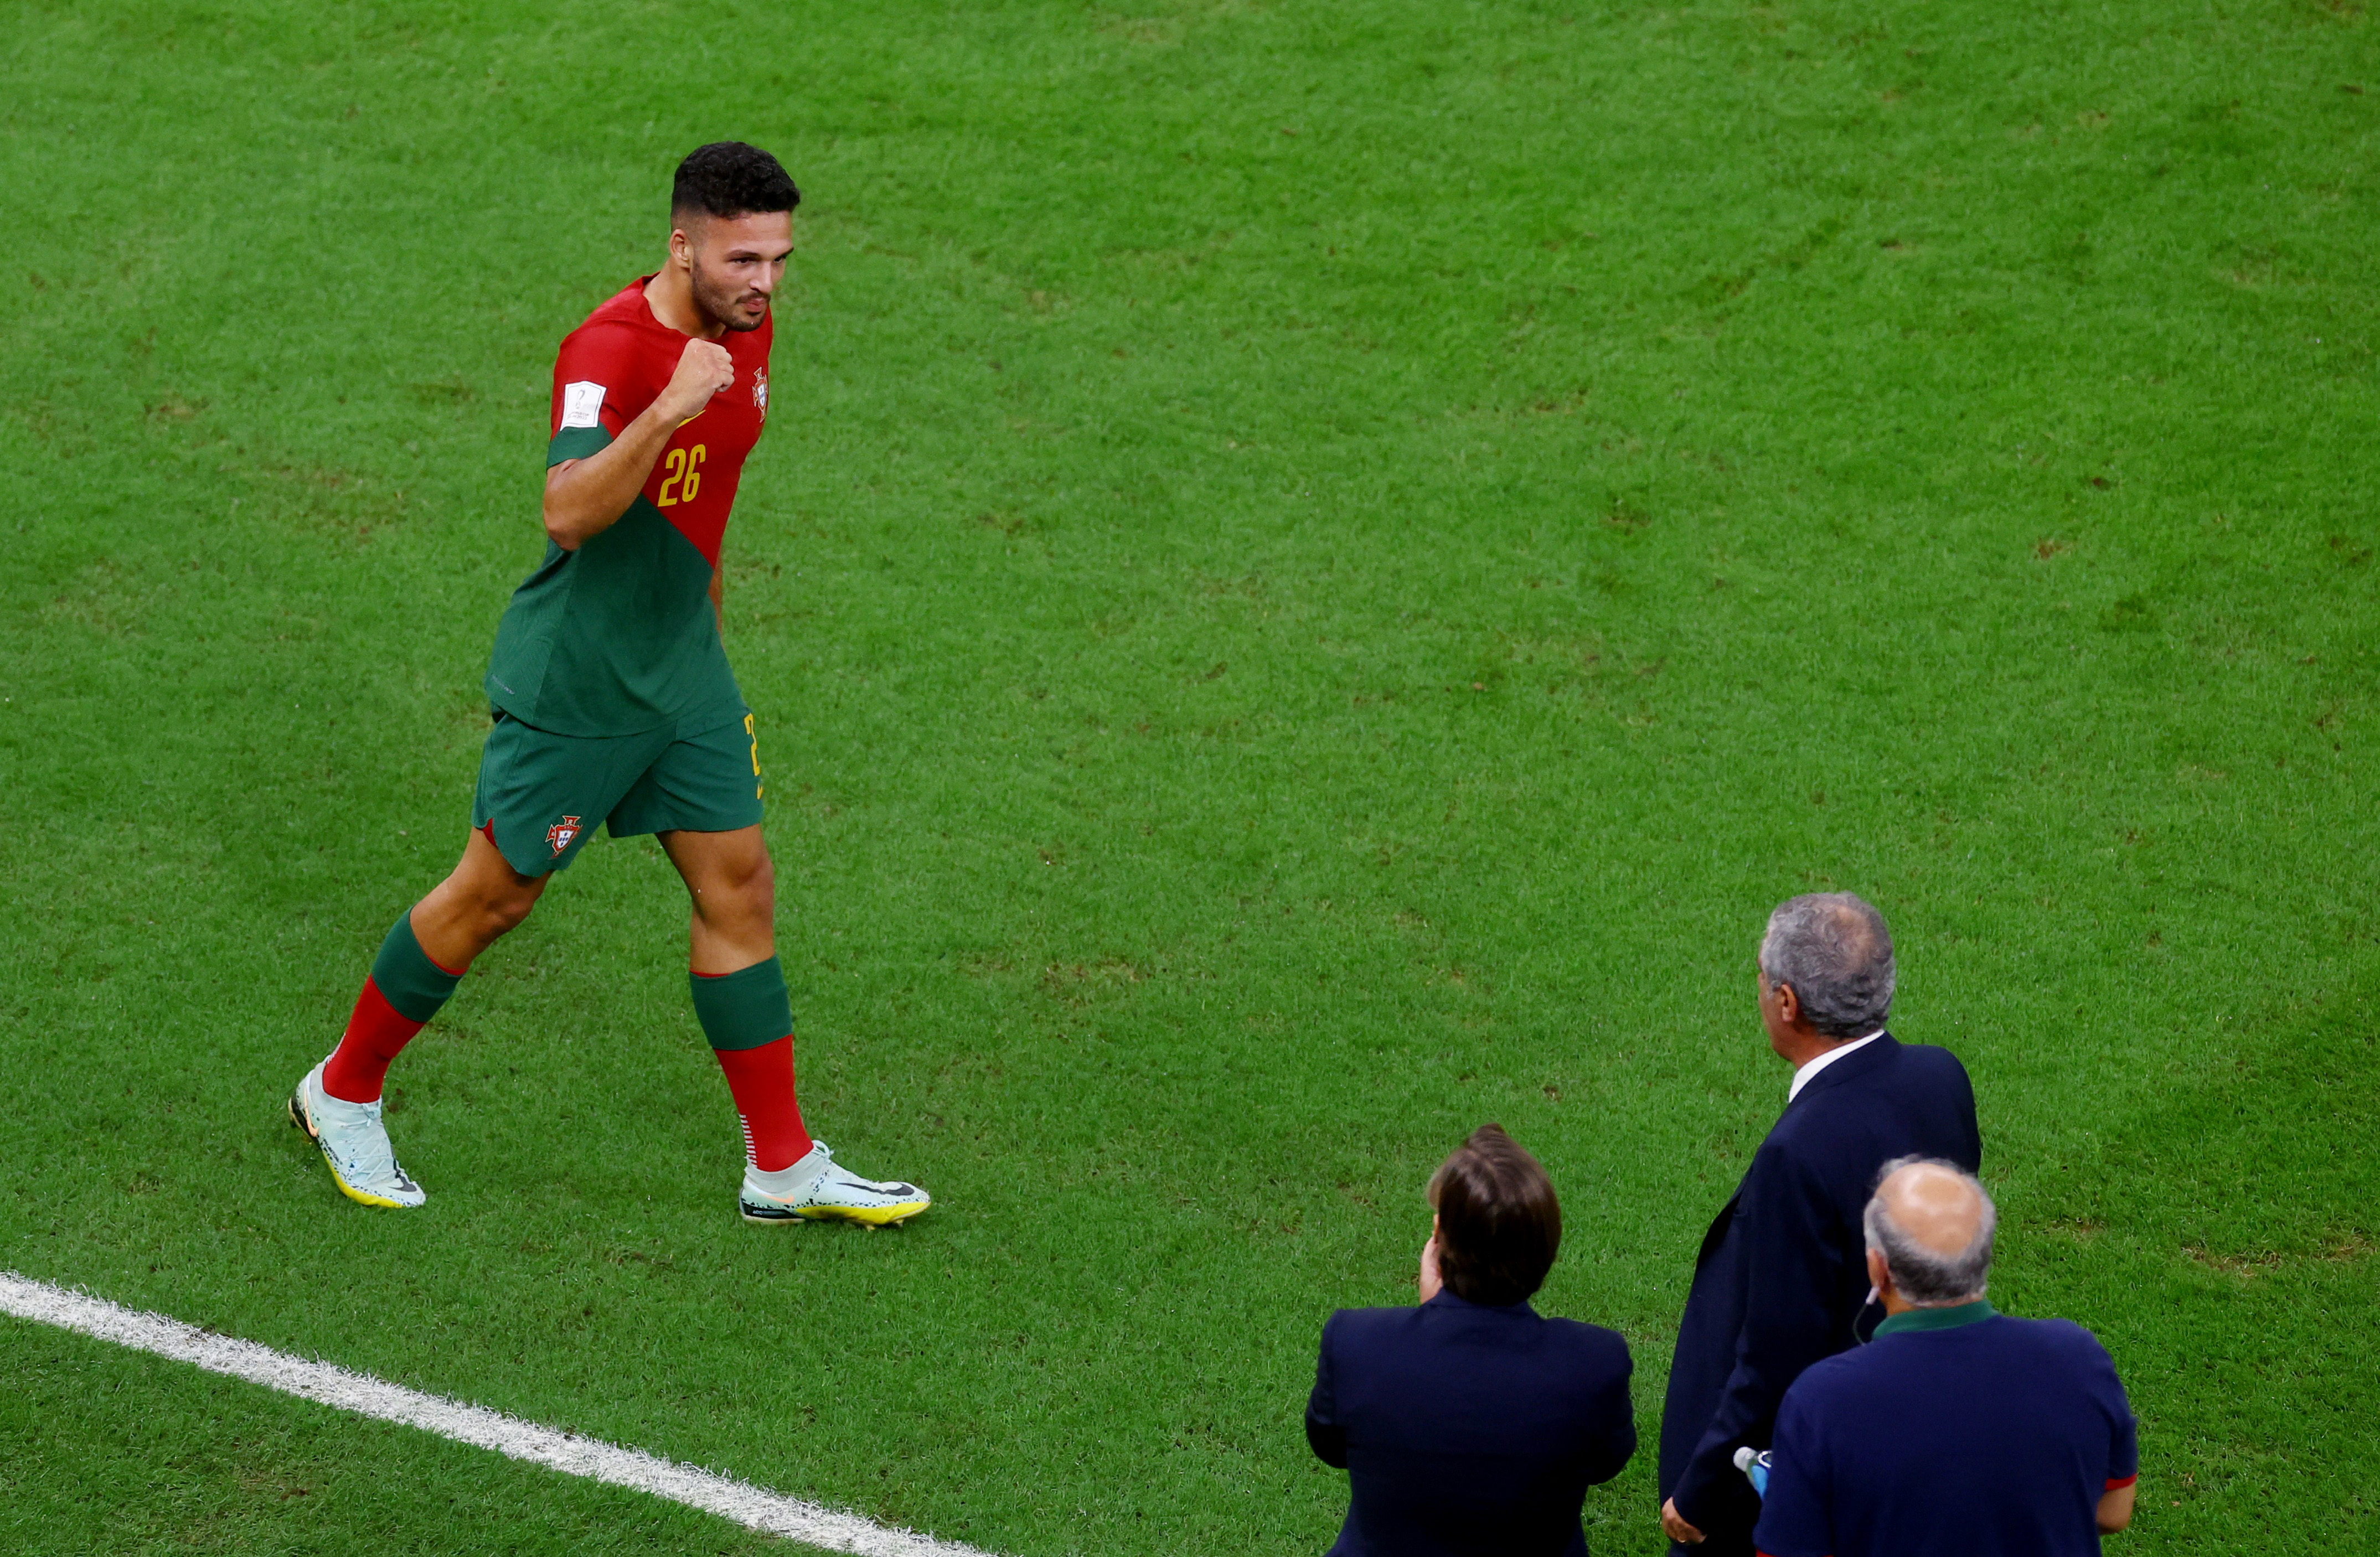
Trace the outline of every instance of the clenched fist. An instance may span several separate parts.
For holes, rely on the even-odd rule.
[[[697,338],[687,342],[670,381],[656,402],[672,422],[683,422],[702,412],[710,398],[732,384],[735,373],[729,352],[718,343]]]

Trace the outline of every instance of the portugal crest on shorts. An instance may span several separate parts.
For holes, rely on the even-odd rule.
[[[546,838],[553,854],[557,858],[565,851],[581,831],[580,817],[576,815],[566,815],[548,828]]]

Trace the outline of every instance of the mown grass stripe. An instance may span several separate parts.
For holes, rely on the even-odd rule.
[[[408,1426],[568,1474],[652,1494],[759,1531],[857,1557],[989,1557],[977,1549],[871,1521],[638,1451],[516,1418],[505,1414],[407,1388],[331,1364],[285,1354],[255,1343],[211,1333],[164,1315],[135,1310],[8,1272],[0,1272],[0,1311],[178,1361],[356,1414]]]

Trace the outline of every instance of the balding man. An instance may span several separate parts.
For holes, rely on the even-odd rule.
[[[2096,1557],[2100,1532],[2122,1529],[2132,1516],[2137,1458],[2134,1420],[2109,1357],[2089,1332],[2068,1322],[1999,1316],[1985,1297],[1997,1214],[1979,1182],[1949,1162],[1896,1161],[1865,1210],[1866,1267],[1887,1313],[1869,1346],[1813,1365],[1788,1392],[1779,1414],[1756,1547],[1769,1557],[1894,1557],[1924,1552],[2025,1553],[2029,1557]]]
[[[1664,1528],[1677,1551],[1691,1546],[1703,1557],[1746,1557],[1760,1503],[1732,1461],[1738,1448],[1767,1449],[1787,1388],[1809,1365],[1854,1345],[1854,1324],[1868,1298],[1861,1216],[1883,1163],[1907,1154],[1948,1159],[1974,1170],[1982,1155],[1972,1090],[1960,1061],[1941,1048],[1900,1044],[1884,1030],[1896,979],[1892,943],[1882,914],[1852,894],[1817,894],[1791,899],[1773,911],[1758,954],[1759,1010],[1773,1051],[1794,1067],[1786,1108],[1757,1152],[1736,1192],[1704,1236],[1674,1353],[1662,1420],[1658,1479]]]

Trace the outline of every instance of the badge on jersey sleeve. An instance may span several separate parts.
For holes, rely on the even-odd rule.
[[[600,426],[600,412],[607,392],[604,385],[589,381],[567,383],[564,388],[564,401],[560,428],[592,428]]]

